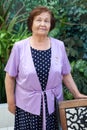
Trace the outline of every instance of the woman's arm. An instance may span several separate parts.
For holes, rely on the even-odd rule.
[[[15,98],[14,94],[15,88],[15,78],[14,78],[8,75],[10,74],[6,73],[5,82],[6,93],[7,97],[8,109],[11,113],[15,114],[15,107],[16,109],[15,104]]]
[[[71,74],[68,74],[63,76],[63,81],[65,85],[70,91],[73,95],[75,99],[76,97],[77,99],[80,98],[78,99],[83,98],[87,98],[87,96],[83,94],[80,93],[73,79]]]

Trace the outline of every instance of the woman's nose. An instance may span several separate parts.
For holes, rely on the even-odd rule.
[[[45,22],[43,21],[41,21],[41,25],[45,25]]]

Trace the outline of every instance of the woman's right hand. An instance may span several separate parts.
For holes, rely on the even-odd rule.
[[[15,78],[10,76],[8,73],[6,73],[5,82],[6,93],[8,106],[8,110],[12,113],[15,114],[16,107],[15,102],[15,94],[14,96],[15,88]]]
[[[14,104],[8,104],[8,110],[13,114],[15,114],[16,109],[16,105]]]

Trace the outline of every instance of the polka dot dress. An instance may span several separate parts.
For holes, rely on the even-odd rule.
[[[31,47],[31,51],[33,59],[34,65],[36,69],[37,75],[41,85],[42,89],[43,92],[46,88],[47,83],[48,79],[49,73],[51,62],[51,48],[47,50],[42,50],[44,51],[37,50]],[[15,126],[14,130],[42,130],[43,126],[43,108],[42,99],[41,102],[41,111],[40,116],[36,115],[34,115],[21,109],[17,107],[16,108],[15,124]],[[45,109],[46,113],[46,130],[58,130],[55,116],[55,112],[50,115],[49,115],[48,111],[47,102],[47,98],[45,92],[44,95],[45,105],[46,111]]]

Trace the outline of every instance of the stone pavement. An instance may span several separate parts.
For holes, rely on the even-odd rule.
[[[0,128],[0,130],[14,130],[14,128],[12,127],[7,127],[3,128]]]

